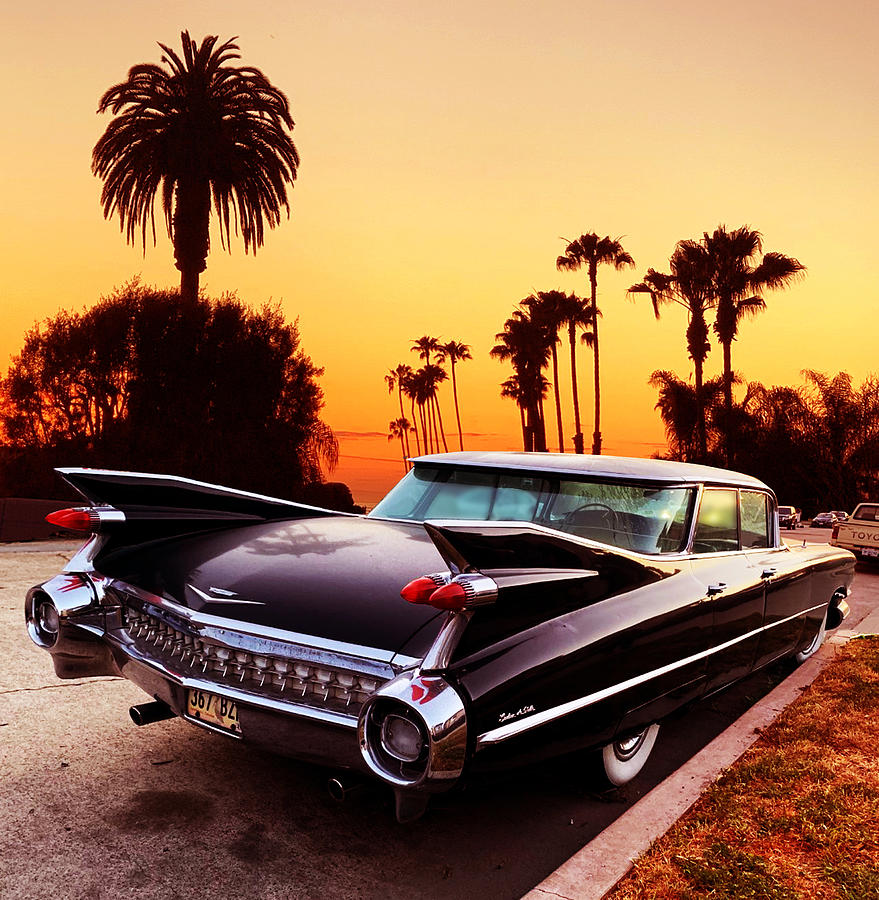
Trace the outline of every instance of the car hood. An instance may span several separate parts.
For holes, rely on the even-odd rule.
[[[199,612],[291,632],[307,642],[307,636],[421,658],[433,642],[445,616],[429,606],[409,604],[399,596],[401,588],[412,579],[447,568],[421,524],[358,517],[329,517],[265,523],[160,541],[130,549],[106,559],[102,572]]]

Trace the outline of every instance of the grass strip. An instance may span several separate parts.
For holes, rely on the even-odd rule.
[[[879,900],[879,637],[849,641],[806,690],[761,735],[757,742],[711,786],[685,815],[636,862],[632,871],[607,895],[607,900],[694,898],[768,900]]]

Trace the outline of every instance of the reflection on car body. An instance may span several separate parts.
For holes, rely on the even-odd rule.
[[[352,516],[168,476],[70,469],[59,471],[92,505],[56,514],[53,521],[93,533],[62,574],[28,592],[25,615],[32,640],[52,654],[59,677],[121,673],[155,699],[131,710],[136,722],[178,715],[198,725],[274,751],[374,776],[393,788],[400,821],[420,816],[430,796],[484,773],[572,751],[592,751],[606,780],[618,786],[636,776],[657,740],[658,722],[673,711],[788,653],[805,659],[845,617],[854,564],[851,553],[822,545],[787,547],[780,539],[775,497],[766,485],[746,475],[681,463],[580,455],[464,452],[422,457],[369,516]]]

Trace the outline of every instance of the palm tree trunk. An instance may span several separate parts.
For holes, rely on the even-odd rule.
[[[401,452],[403,460],[404,471],[408,471],[408,465],[407,460],[408,456],[408,452],[404,443],[404,436],[406,433],[401,424],[400,432],[400,436]]]
[[[733,456],[732,447],[732,379],[731,354],[731,342],[723,342],[723,356],[724,374],[723,378],[725,418],[724,427],[724,443],[725,465],[729,468]]]
[[[437,396],[434,396],[433,401],[435,405],[438,421],[439,434],[442,440],[444,451],[448,453],[448,447],[445,434],[440,404]]]
[[[698,447],[700,457],[699,462],[705,462],[707,458],[707,446],[705,413],[703,395],[703,359],[694,359],[695,381],[695,396],[697,415],[697,424],[696,422]]]
[[[593,347],[594,363],[594,395],[595,399],[594,408],[595,415],[592,451],[593,455],[601,455],[602,439],[600,427],[600,377],[597,302],[597,284],[596,265],[593,261],[590,265],[591,308],[592,316]]]
[[[539,452],[547,452],[546,435],[543,397],[539,395],[537,409],[538,415],[538,431],[535,440],[535,450]]]
[[[181,298],[184,303],[194,304],[198,298],[200,272],[204,271],[209,247],[210,184],[204,177],[189,177],[180,180],[177,187],[173,220],[173,241],[175,256],[175,264],[181,274]]]
[[[574,451],[581,454],[584,452],[583,441],[583,437],[581,426],[578,393],[576,358],[576,329],[573,323],[569,323],[568,327],[570,348],[570,355],[572,386],[573,405],[575,424],[575,433],[573,437],[574,447]]]
[[[519,401],[517,401],[520,417],[520,421],[522,432],[523,446],[523,450],[527,450],[527,428],[526,423],[525,410]]]
[[[417,450],[417,454],[421,456],[421,444],[419,436],[419,431],[417,425],[417,421],[418,417],[416,412],[414,396],[410,398],[411,413],[412,417],[413,429],[415,433]]]
[[[553,343],[551,350],[552,356],[553,378],[556,413],[557,418],[558,440],[559,452],[564,453],[563,425],[559,392],[558,363],[556,343]]]
[[[453,394],[458,432],[459,436],[459,448],[463,452],[462,430],[459,409],[456,382],[455,360],[454,356],[451,356],[451,373],[453,385]]]
[[[400,411],[400,418],[405,420],[405,415],[403,410],[402,391],[402,387],[398,378],[397,384],[398,388],[398,395]],[[405,442],[405,454],[407,459],[411,455],[410,450],[408,434],[408,429],[404,430]]]

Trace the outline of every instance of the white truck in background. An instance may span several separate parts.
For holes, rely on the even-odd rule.
[[[879,502],[863,502],[858,505],[848,519],[833,525],[830,544],[839,547],[850,550],[860,559],[879,562]]]

